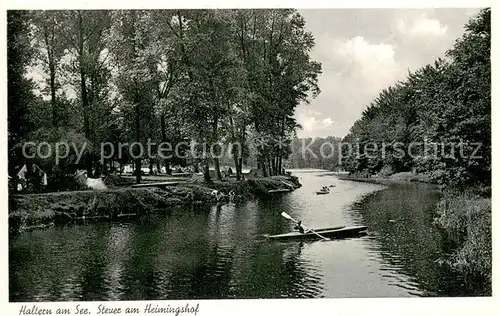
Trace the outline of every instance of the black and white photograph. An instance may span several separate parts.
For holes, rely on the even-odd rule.
[[[491,7],[417,8],[198,8],[76,9],[6,9],[6,171],[8,178],[5,218],[8,270],[8,302],[16,304],[16,315],[79,314],[203,315],[203,301],[208,300],[469,297],[492,297],[492,236]],[[67,310],[37,303],[74,302]],[[141,301],[140,309],[126,308],[124,301]],[[101,302],[88,309],[77,302]]]

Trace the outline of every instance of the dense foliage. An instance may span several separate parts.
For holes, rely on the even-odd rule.
[[[314,38],[305,28],[304,19],[293,9],[270,10],[214,10],[20,11],[9,11],[9,148],[13,150],[8,162],[14,170],[28,161],[19,154],[24,143],[46,141],[53,145],[63,141],[77,144],[68,157],[56,163],[53,157],[34,160],[49,174],[63,173],[76,168],[85,168],[90,177],[110,168],[112,162],[128,163],[134,160],[137,171],[146,163],[152,166],[192,165],[196,171],[199,165],[203,168],[206,180],[210,180],[209,166],[215,166],[216,177],[221,178],[219,148],[229,148],[238,177],[246,160],[253,154],[265,176],[282,173],[282,160],[290,154],[289,144],[298,125],[293,117],[296,106],[313,98],[320,92],[317,83],[322,65],[310,59],[309,54],[314,45]],[[182,147],[180,155],[156,156],[158,142],[168,142],[174,150],[178,144],[194,141],[205,146]],[[145,151],[149,140],[152,145],[152,155],[140,155],[139,147],[119,149],[119,144],[141,142]],[[27,78],[34,75],[43,77],[43,84],[35,86]],[[82,159],[75,159],[85,143]],[[137,182],[141,182],[141,173],[137,172]],[[205,147],[216,150],[207,152]]]
[[[385,168],[394,172],[411,171],[426,173],[436,182],[462,187],[479,184],[489,186],[491,182],[491,84],[490,51],[491,32],[490,23],[490,9],[484,9],[466,25],[464,34],[447,53],[445,59],[440,59],[408,75],[405,81],[400,82],[386,89],[367,107],[362,116],[353,126],[343,141],[352,144],[356,149],[352,155],[344,158],[343,164],[350,172],[360,172],[367,171],[373,175]]]
[[[440,215],[435,222],[446,231],[457,247],[444,262],[450,264],[452,268],[464,276],[464,281],[469,288],[477,289],[478,294],[490,296],[492,289],[492,204],[491,198],[485,198],[477,193],[475,187],[460,191],[454,190],[445,190],[438,208]]]
[[[337,137],[330,136],[325,138],[318,137],[316,138],[294,138],[291,143],[291,153],[287,160],[286,165],[287,168],[308,168],[332,170],[344,170],[340,164],[341,157],[340,153],[342,139]]]
[[[8,11],[7,38],[7,63],[8,109],[8,136],[9,158],[14,156],[15,152],[14,146],[23,139],[30,130],[30,121],[28,117],[28,109],[35,101],[35,97],[32,91],[33,83],[28,79],[24,75],[33,55],[33,51],[30,47],[29,26],[30,21],[29,14],[23,11]],[[12,171],[11,167],[8,171]]]

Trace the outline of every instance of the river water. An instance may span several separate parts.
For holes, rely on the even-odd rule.
[[[450,248],[441,232],[432,225],[433,213],[439,197],[435,187],[426,184],[406,183],[384,185],[340,180],[328,172],[295,170],[294,174],[300,177],[303,187],[293,192],[222,207],[180,210],[168,215],[151,215],[136,221],[68,226],[11,236],[9,242],[9,301],[131,300],[245,298],[382,297],[435,296],[455,296],[468,295],[459,277],[452,274],[436,261]],[[302,220],[304,225],[315,228],[343,225],[367,225],[369,232],[367,236],[344,240],[305,242],[271,242],[262,238],[262,234],[290,232],[294,224],[279,215],[283,211]],[[331,184],[335,184],[329,195],[316,195],[313,191]]]

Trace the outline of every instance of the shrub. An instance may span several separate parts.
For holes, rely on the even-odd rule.
[[[454,269],[464,275],[466,282],[473,282],[485,285],[483,290],[487,293],[491,291],[492,258],[491,211],[491,199],[474,194],[475,188],[465,192],[449,191],[445,191],[439,206],[440,216],[436,221],[451,237],[457,244],[457,248],[449,262]]]
[[[378,175],[382,177],[386,177],[391,175],[395,173],[395,172],[394,168],[390,165],[384,165],[383,167],[378,174]]]

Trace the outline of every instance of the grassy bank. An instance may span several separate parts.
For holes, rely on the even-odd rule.
[[[491,198],[484,197],[470,190],[466,192],[461,192],[450,190],[445,190],[438,208],[439,216],[436,221],[449,235],[456,244],[456,249],[446,261],[454,269],[465,277],[465,281],[471,286],[483,289],[483,295],[491,295],[492,255],[492,243]]]
[[[167,213],[177,207],[188,205],[211,205],[217,203],[216,197],[210,193],[215,189],[227,195],[231,190],[235,192],[237,200],[241,200],[268,194],[268,190],[289,188],[294,189],[301,186],[296,177],[281,176],[266,178],[254,179],[238,182],[215,182],[208,184],[197,181],[188,181],[177,186],[161,188],[115,188],[99,191],[86,190],[80,191],[72,191],[38,194],[9,195],[9,230],[14,233],[41,228],[45,228],[70,223],[93,220],[116,220],[122,218],[136,217],[151,213]]]
[[[338,179],[347,180],[376,183],[393,181],[398,182],[396,181],[413,182],[432,183],[431,179],[427,175],[418,173],[406,172],[402,172],[389,175],[385,175],[381,174],[373,175],[361,173],[356,173],[347,175],[337,175]]]

